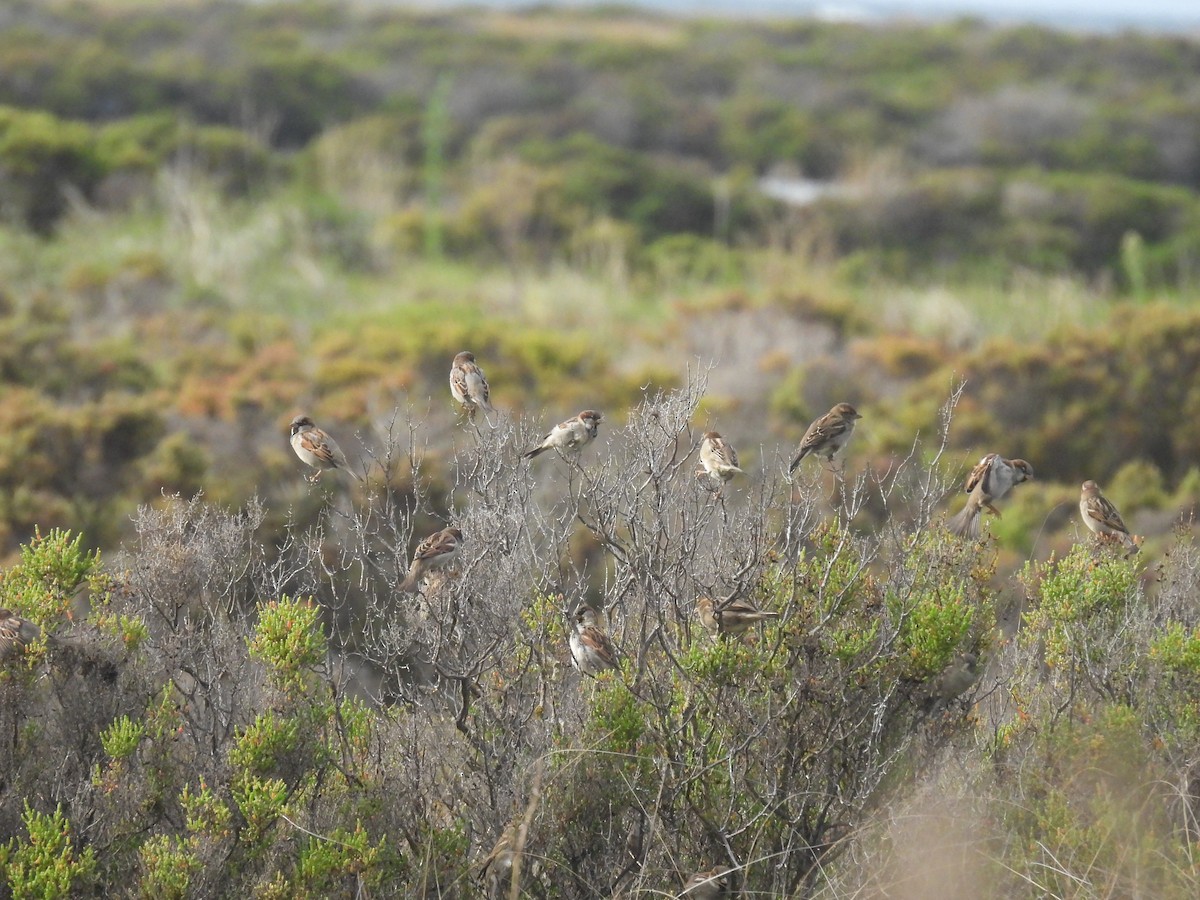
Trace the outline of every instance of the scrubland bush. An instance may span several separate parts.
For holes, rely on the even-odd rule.
[[[981,786],[955,802],[983,808],[1015,790],[1023,805],[985,825],[1014,835],[995,861],[1015,871],[993,895],[1022,895],[1019,872],[1060,851],[1062,890],[1081,878],[1123,885],[1128,865],[1107,829],[1135,821],[1153,835],[1138,846],[1171,859],[1145,876],[1169,896],[1194,875],[1186,856],[1191,767],[1195,552],[1182,537],[1157,586],[1147,587],[1139,563],[1084,545],[1023,575],[1028,609],[1018,634],[995,627],[997,610],[1020,591],[996,583],[989,545],[958,543],[940,531],[934,510],[946,489],[935,444],[927,467],[908,457],[883,476],[802,469],[795,483],[784,482],[782,457],[713,495],[694,475],[694,419],[704,386],[693,382],[677,392],[649,395],[580,458],[519,458],[538,434],[518,419],[468,430],[451,460],[452,494],[429,493],[421,454],[395,437],[367,469],[368,487],[352,501],[333,496],[314,526],[293,525],[279,545],[261,541],[265,510],[255,502],[236,513],[178,498],[138,514],[136,539],[104,566],[64,532],[35,538],[0,582],[3,604],[41,626],[46,636],[4,663],[0,815],[11,838],[0,853],[0,869],[12,895],[509,896],[580,897],[672,894],[694,870],[729,865],[746,894],[810,897],[896,869],[856,864],[890,845],[874,839],[881,817],[931,784]],[[398,593],[415,540],[447,521],[463,530],[465,553],[453,573],[430,576],[417,596]],[[618,668],[589,679],[570,667],[567,622],[583,603],[598,611],[618,652]],[[739,636],[710,637],[695,614],[699,597],[740,598],[778,616]],[[1148,770],[1179,788],[1154,792],[1154,808],[1131,806]],[[415,491],[406,497],[387,488],[407,472]],[[1091,778],[1087,761],[1119,768]]]

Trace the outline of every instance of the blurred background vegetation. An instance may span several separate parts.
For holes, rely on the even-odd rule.
[[[1157,513],[1140,527],[1159,532],[1196,498],[1197,298],[1200,282],[1200,43],[1174,36],[1072,34],[962,20],[933,25],[669,18],[624,9],[430,12],[352,9],[336,3],[7,3],[0,39],[0,304],[3,314],[4,451],[0,458],[0,540],[10,556],[37,524],[80,528],[99,547],[126,536],[130,510],[167,490],[235,504],[251,494],[303,505],[305,495],[284,439],[288,419],[303,409],[351,444],[370,447],[394,409],[413,413],[435,452],[455,433],[445,377],[453,354],[466,346],[483,362],[499,406],[554,422],[586,405],[619,418],[641,386],[678,386],[688,368],[714,366],[706,411],[755,463],[759,446],[795,442],[807,421],[843,398],[865,411],[860,450],[872,466],[906,450],[959,378],[968,383],[951,443],[959,466],[993,449],[1030,459],[1046,480],[1025,493],[1031,508],[1050,508],[1087,476],[1113,488],[1118,506]],[[1001,534],[1027,553],[1031,535]]]

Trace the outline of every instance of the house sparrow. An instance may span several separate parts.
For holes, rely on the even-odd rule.
[[[695,874],[685,884],[679,897],[691,900],[715,900],[732,894],[732,879],[728,868],[718,867],[713,869]]]
[[[715,638],[719,635],[739,635],[750,629],[755,623],[768,619],[779,617],[780,613],[761,611],[746,600],[730,600],[718,607],[710,597],[702,596],[696,602],[697,611],[703,627]]]
[[[805,456],[811,453],[820,456],[824,456],[831,462],[836,454],[846,446],[852,435],[856,421],[862,417],[850,404],[843,402],[836,405],[827,413],[810,424],[800,443],[798,454],[789,466],[789,473],[794,471]]]
[[[976,464],[967,479],[964,490],[970,495],[963,510],[948,521],[947,526],[951,532],[959,537],[975,540],[979,538],[981,511],[985,506],[995,514],[1001,515],[992,502],[1006,496],[1016,485],[1032,479],[1034,475],[1031,465],[1022,459],[1006,459],[995,453],[988,453]]]
[[[487,880],[489,897],[502,897],[507,896],[511,884],[513,867],[519,852],[517,848],[520,838],[520,825],[512,824],[505,828],[490,852],[478,865],[479,878]]]
[[[605,669],[618,669],[616,651],[610,639],[603,629],[597,624],[595,611],[584,604],[576,613],[574,619],[574,627],[569,639],[572,663],[577,670],[586,675],[594,677]]]
[[[399,587],[399,592],[414,593],[419,590],[418,583],[430,572],[443,569],[454,563],[460,554],[464,536],[459,528],[449,527],[433,534],[421,541],[414,552],[412,564],[406,577]]]
[[[35,624],[4,607],[0,612],[0,660],[6,660],[16,657],[23,651],[24,647],[38,638],[42,630]]]
[[[977,654],[967,652],[956,657],[949,667],[928,684],[924,705],[926,711],[937,711],[968,691],[978,680],[981,674],[978,664]]]
[[[330,469],[343,469],[357,479],[362,480],[349,467],[345,456],[333,438],[316,426],[307,415],[297,415],[290,424],[290,443],[297,456],[309,466],[317,470],[309,480],[314,483],[318,480],[323,471]]]
[[[1096,482],[1089,480],[1083,483],[1079,507],[1084,523],[1090,531],[1104,539],[1118,539],[1132,553],[1138,552],[1140,540],[1131,535],[1116,508],[1101,492]]]
[[[740,467],[737,452],[718,432],[710,431],[704,434],[700,447],[700,460],[704,471],[710,478],[718,479],[723,483],[732,479],[735,474],[745,474]]]
[[[481,369],[475,361],[475,355],[468,351],[462,351],[455,356],[450,374],[450,386],[453,397],[462,406],[469,416],[473,417],[478,406],[488,412],[494,411],[490,403],[488,382]]]
[[[597,436],[599,423],[603,420],[601,413],[593,410],[584,410],[575,417],[558,424],[545,436],[540,445],[524,453],[525,459],[531,459],[550,449],[556,449],[564,453],[572,453],[577,452]]]

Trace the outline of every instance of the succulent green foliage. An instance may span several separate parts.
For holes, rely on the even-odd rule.
[[[121,716],[112,723],[101,735],[101,741],[104,751],[112,760],[117,761],[127,758],[136,752],[138,745],[145,733],[145,725],[141,722],[135,721],[127,716]]]
[[[86,889],[95,874],[96,858],[94,850],[88,847],[80,851],[72,834],[71,824],[59,806],[50,814],[39,813],[26,804],[22,818],[25,834],[14,837],[0,848],[0,866],[13,897],[28,900],[50,898],[66,898]]]
[[[99,552],[84,549],[82,545],[83,533],[72,536],[69,530],[53,529],[44,536],[38,530],[27,544],[22,545],[19,563],[0,574],[0,603],[40,624],[58,624],[66,619],[75,593],[97,569],[100,563]]]
[[[324,663],[327,651],[327,645],[323,627],[319,621],[319,608],[310,600],[289,598],[285,596],[276,601],[267,602],[260,607],[258,624],[249,645],[251,654],[268,666],[268,678],[286,695],[293,696],[308,692],[314,684],[314,670]]]
[[[1108,649],[1106,639],[1118,629],[1128,605],[1141,599],[1138,578],[1141,567],[1137,558],[1129,559],[1107,547],[1097,552],[1087,545],[1078,545],[1062,559],[1052,559],[1043,564],[1028,563],[1021,578],[1031,591],[1036,591],[1037,600],[1026,613],[1022,640],[1042,644],[1046,666],[1056,670],[1070,670],[1073,666],[1093,661]]]
[[[189,896],[189,886],[200,864],[194,852],[189,848],[189,840],[170,835],[161,834],[150,837],[139,849],[139,860],[142,874],[138,887],[139,895],[147,900],[151,898],[166,898],[170,900],[182,900]]]

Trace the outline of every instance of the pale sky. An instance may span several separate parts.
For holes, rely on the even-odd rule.
[[[1064,27],[1086,29],[1130,28],[1188,34],[1200,37],[1200,0],[624,0],[631,5],[677,12],[716,13],[732,16],[747,14],[803,15],[817,11],[834,18],[887,18],[899,15],[921,17],[970,15],[1004,22],[1029,21]],[[456,6],[469,2],[486,6],[528,6],[535,0],[418,0],[418,6]],[[548,5],[579,6],[595,5],[598,0],[548,0]]]

